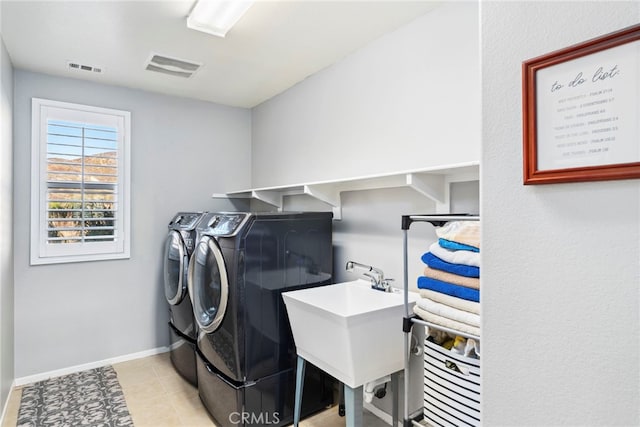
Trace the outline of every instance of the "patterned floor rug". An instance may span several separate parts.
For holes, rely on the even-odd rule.
[[[124,427],[133,425],[115,370],[110,365],[46,380],[27,386],[23,389],[20,407],[18,415],[17,427],[78,427],[82,426],[99,427]]]

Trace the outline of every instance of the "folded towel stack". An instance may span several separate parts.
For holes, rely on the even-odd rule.
[[[418,286],[421,296],[414,308],[415,313],[428,322],[457,331],[480,336],[480,224],[475,221],[459,221],[449,223],[435,231],[439,238],[421,258],[426,265],[423,276],[418,278]]]

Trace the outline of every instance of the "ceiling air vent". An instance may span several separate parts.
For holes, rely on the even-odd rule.
[[[152,54],[148,61],[147,60],[146,70],[153,71],[173,76],[187,78],[191,77],[202,65],[202,64],[156,54]]]
[[[103,72],[103,68],[89,65],[82,64],[78,62],[69,61],[67,62],[69,70],[80,71],[85,71],[90,72],[97,73],[101,74]]]

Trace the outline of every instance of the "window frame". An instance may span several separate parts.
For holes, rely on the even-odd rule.
[[[32,98],[31,173],[31,222],[30,265],[36,265],[92,261],[130,258],[130,213],[131,189],[130,181],[131,173],[130,150],[131,112],[38,98]],[[47,165],[47,119],[54,119],[113,126],[118,129],[118,144],[117,148],[118,158],[117,203],[114,240],[107,242],[92,242],[49,244],[47,229],[48,220],[47,211],[48,202],[47,197],[48,184]]]

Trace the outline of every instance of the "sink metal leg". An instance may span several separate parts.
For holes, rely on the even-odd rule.
[[[392,426],[397,427],[399,419],[399,395],[398,391],[399,379],[399,372],[394,372],[396,373],[391,374],[391,382],[392,404]]]
[[[296,383],[295,395],[294,418],[294,426],[297,427],[300,421],[301,407],[302,395],[303,393],[304,375],[306,364],[306,360],[299,356],[297,358]]]
[[[346,413],[346,427],[361,427],[363,422],[363,387],[361,386],[354,389],[344,384],[344,389]]]

